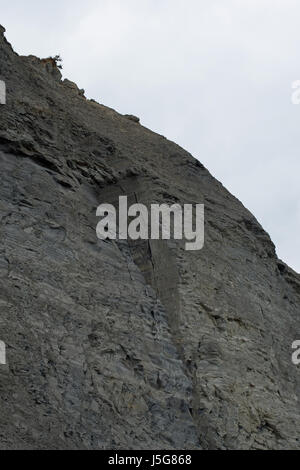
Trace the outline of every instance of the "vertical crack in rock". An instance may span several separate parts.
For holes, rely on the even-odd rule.
[[[136,118],[124,116],[92,100],[87,100],[75,84],[62,78],[55,64],[33,57],[19,57],[4,37],[4,28],[0,27],[0,79],[6,82],[6,104],[0,107],[0,340],[6,344],[7,364],[0,368],[0,449],[300,449],[300,381],[297,367],[291,363],[291,346],[300,330],[300,276],[277,258],[273,243],[253,215],[212,176],[199,161],[175,144],[143,127]],[[151,203],[205,204],[205,244],[203,250],[188,252],[180,241],[103,241],[96,238],[97,206],[115,200],[123,193],[149,207]]]

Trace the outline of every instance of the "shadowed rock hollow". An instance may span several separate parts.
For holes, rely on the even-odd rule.
[[[234,197],[193,157],[175,144],[143,127],[133,115],[124,116],[96,102],[87,100],[74,83],[63,79],[55,64],[32,56],[20,57],[12,49],[0,27],[0,77],[7,85],[7,104],[0,107],[0,338],[7,346],[7,366],[0,366],[0,449],[300,449],[299,371],[291,362],[291,345],[300,329],[299,307],[300,277],[277,258],[273,243],[251,213]],[[185,251],[182,241],[101,241],[96,238],[96,209],[99,204],[117,199],[120,194],[147,205],[154,202],[205,203],[205,247],[200,251]]]

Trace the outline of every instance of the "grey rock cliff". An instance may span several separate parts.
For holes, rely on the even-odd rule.
[[[253,216],[196,160],[184,150],[129,118],[93,101],[86,100],[76,85],[67,80],[63,81],[55,65],[32,56],[20,57],[12,49],[0,27],[0,78],[7,84],[7,104],[0,107],[0,337],[7,345],[7,366],[0,366],[0,449],[300,449],[299,369],[291,363],[291,345],[300,330],[299,304],[300,296],[300,277],[277,258],[271,240]],[[148,205],[152,202],[204,203],[206,212],[204,250],[187,252],[181,241],[99,241],[96,236],[96,208],[101,203],[116,199],[123,194]]]

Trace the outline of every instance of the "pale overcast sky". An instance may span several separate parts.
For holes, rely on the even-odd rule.
[[[278,255],[300,273],[300,187],[299,183],[300,107],[291,103],[292,82],[300,79],[300,0],[84,0],[54,0],[45,3],[40,0],[0,0],[0,23],[7,29],[6,36],[19,54],[34,54],[40,57],[59,54],[63,57],[64,75],[86,90],[86,95],[122,113],[135,114],[141,118],[142,124],[178,143],[200,160],[258,219],[270,234],[277,248]]]

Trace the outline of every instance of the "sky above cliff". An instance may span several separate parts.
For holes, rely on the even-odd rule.
[[[257,218],[270,235],[276,246],[278,255],[300,273],[300,187],[299,183],[300,107],[291,103],[292,82],[300,79],[299,47],[300,43],[300,2],[296,0],[107,0],[53,0],[49,2],[14,0],[1,3],[1,23],[7,29],[6,36],[18,54],[32,54],[42,57],[59,54],[63,57],[64,75],[86,90],[86,96],[122,112],[140,116],[142,124],[178,143],[200,160]]]

